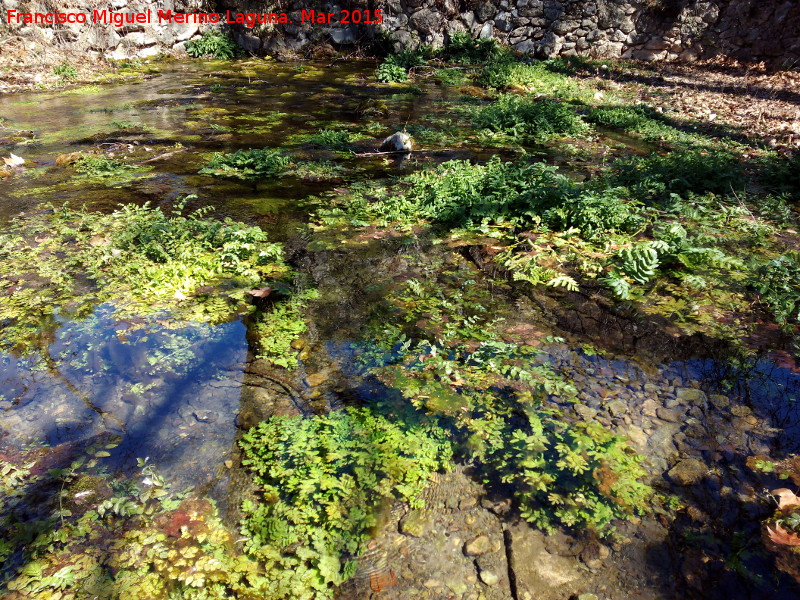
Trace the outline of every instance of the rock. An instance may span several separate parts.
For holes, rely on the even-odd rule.
[[[517,584],[518,598],[552,598],[566,597],[563,587],[583,577],[579,563],[573,558],[568,558],[548,553],[544,544],[544,535],[530,527],[527,523],[519,522],[508,529],[511,538],[510,559],[510,569]]]
[[[323,371],[310,375],[306,376],[306,381],[309,387],[316,387],[326,382],[329,378],[327,373]]]
[[[469,496],[465,498],[463,498],[459,501],[458,508],[461,510],[467,510],[472,508],[477,505],[477,499],[473,496]]]
[[[674,482],[682,486],[687,486],[695,484],[703,479],[708,474],[708,469],[705,463],[698,459],[690,458],[679,461],[672,469],[667,472],[667,476]]]
[[[380,147],[380,151],[385,152],[400,152],[402,151],[411,152],[413,148],[413,140],[409,135],[403,132],[396,132],[391,136],[386,138],[382,143]]]
[[[727,396],[716,394],[711,394],[709,397],[711,404],[718,409],[722,409],[726,408],[730,405],[730,401]]]
[[[581,594],[572,596],[570,600],[599,600],[597,595],[593,593],[583,593]]]
[[[691,404],[705,405],[707,398],[705,393],[701,390],[693,388],[676,388],[676,395],[678,399]]]
[[[605,407],[611,416],[616,417],[620,416],[626,413],[628,409],[627,404],[623,400],[619,399],[615,399],[607,403]]]
[[[491,544],[489,538],[486,534],[481,534],[470,540],[464,544],[463,551],[466,556],[480,556],[491,551]]]
[[[581,552],[580,557],[581,561],[588,567],[593,570],[601,568],[610,555],[610,549],[596,541],[595,543],[591,543]]]
[[[681,411],[674,409],[658,408],[656,412],[658,418],[664,421],[672,423],[676,423],[680,422],[683,416]]]
[[[428,531],[431,520],[430,515],[420,510],[412,510],[403,517],[399,524],[399,531],[408,536],[420,538]]]
[[[488,570],[480,570],[478,575],[480,579],[484,584],[488,586],[492,586],[496,585],[499,581],[499,576],[492,571]]]

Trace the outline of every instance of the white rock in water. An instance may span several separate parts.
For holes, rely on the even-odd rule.
[[[403,132],[397,132],[385,139],[380,146],[380,151],[386,152],[397,151],[404,151],[411,152],[413,146],[412,139],[409,135]]]

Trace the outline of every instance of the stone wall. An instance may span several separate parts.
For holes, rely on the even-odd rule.
[[[327,39],[335,43],[353,43],[371,38],[381,31],[391,36],[399,47],[412,47],[423,44],[441,47],[454,32],[467,32],[474,38],[493,37],[521,52],[541,57],[562,56],[617,57],[650,60],[694,60],[723,54],[747,61],[766,60],[793,63],[800,62],[800,2],[788,0],[353,0],[343,3],[316,3],[318,8],[334,12],[340,9],[382,9],[387,20],[381,25],[328,27],[307,23],[298,26],[300,9],[314,8],[308,1],[291,0],[283,9],[292,11],[295,23],[268,30],[241,32],[241,39],[250,50],[256,52],[283,47],[296,50],[315,42]],[[222,0],[220,6],[226,9],[257,12],[266,10],[261,2],[237,3],[232,0]]]
[[[110,2],[99,0],[1,0],[0,5],[0,34],[7,36],[17,36],[49,46],[57,46],[74,51],[87,53],[91,56],[104,57],[115,59],[142,58],[181,49],[186,41],[201,34],[201,24],[161,24],[154,18],[150,24],[134,23],[117,27],[110,23],[91,23],[91,16],[88,23],[66,23],[41,26],[21,23],[7,22],[7,11],[13,9],[20,12],[45,13],[58,11],[62,13],[79,12],[91,15],[93,10],[109,10],[117,12],[140,13],[150,10],[154,16],[159,9],[186,12],[203,9],[204,0],[114,0]]]
[[[467,32],[475,38],[493,37],[521,52],[539,57],[562,56],[617,57],[650,60],[693,60],[725,54],[746,61],[765,60],[790,64],[800,63],[800,3],[795,0],[343,0],[339,2],[314,0],[114,0],[109,4],[94,0],[67,0],[57,6],[60,11],[102,8],[124,11],[168,9],[181,11],[288,12],[293,23],[249,27],[231,25],[239,42],[254,55],[285,50],[302,51],[322,42],[345,46],[371,40],[377,36],[391,36],[397,48],[423,45],[442,46],[454,32]],[[154,24],[119,27],[103,24],[11,27],[13,33],[56,41],[82,51],[94,52],[114,58],[140,57],[181,48],[184,42],[199,33],[198,25]],[[301,10],[319,10],[339,14],[339,10],[383,10],[384,22],[378,25],[350,25],[301,22]],[[6,9],[45,10],[56,0],[3,0]]]

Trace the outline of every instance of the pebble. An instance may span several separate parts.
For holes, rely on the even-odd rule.
[[[708,469],[705,463],[698,459],[693,458],[689,458],[680,461],[671,469],[667,473],[668,477],[677,484],[683,486],[693,485],[703,479],[708,474]]]
[[[430,524],[430,516],[422,511],[418,510],[412,510],[403,517],[399,524],[399,529],[401,533],[413,537],[422,537],[426,532]]]
[[[457,506],[461,510],[467,510],[472,508],[477,505],[477,499],[473,496],[467,496],[469,497],[462,498]]]
[[[681,412],[675,409],[658,408],[656,412],[658,418],[664,421],[672,423],[677,423],[681,421],[682,417]]]
[[[465,543],[463,551],[466,556],[479,556],[491,551],[491,544],[488,536],[484,534],[481,534]]]
[[[488,586],[492,586],[496,585],[499,581],[499,576],[492,571],[488,570],[481,570],[479,573],[479,577],[482,582]]]
[[[328,374],[324,372],[319,372],[314,374],[306,376],[306,381],[309,387],[316,387],[322,384],[328,380]]]

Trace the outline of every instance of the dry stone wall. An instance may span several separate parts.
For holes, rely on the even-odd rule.
[[[539,57],[576,56],[690,61],[725,54],[745,61],[764,60],[792,65],[800,62],[800,2],[789,0],[345,0],[338,2],[314,0],[282,0],[267,2],[256,0],[114,0],[109,3],[96,0],[67,0],[57,5],[58,10],[92,10],[100,8],[132,12],[161,10],[253,13],[286,12],[292,23],[250,26],[230,25],[243,48],[255,54],[286,50],[301,51],[321,42],[344,46],[364,42],[379,36],[390,36],[398,48],[425,45],[442,46],[455,32],[466,32],[476,38],[495,38],[521,52]],[[140,57],[181,48],[185,41],[199,34],[204,25],[156,23],[119,28],[109,24],[63,25],[50,27],[6,25],[14,34],[60,42],[77,49],[117,58]],[[341,10],[383,11],[384,19],[382,24],[341,24],[338,19]],[[55,0],[1,0],[4,10],[52,10]],[[335,14],[330,23],[302,22],[302,11],[314,10]]]
[[[180,50],[187,40],[200,35],[202,25],[195,23],[159,23],[155,16],[158,10],[171,10],[185,12],[204,10],[204,0],[113,0],[109,1],[93,0],[0,0],[0,37],[19,37],[45,45],[63,47],[71,50],[114,59],[144,58],[175,50]],[[8,15],[11,10],[21,13],[82,13],[87,15],[87,23],[70,22],[41,25],[26,24],[15,19],[8,20]],[[118,28],[111,22],[91,22],[94,10],[121,13],[147,14],[148,9],[153,17],[150,23],[127,23]]]
[[[317,3],[317,9],[333,12],[343,9],[382,10],[386,20],[381,25],[321,27],[313,23],[300,24],[300,10],[311,8],[304,0],[291,0],[287,8],[296,18],[293,25],[279,26],[271,31],[241,32],[246,44],[253,51],[286,47],[296,50],[316,41],[327,40],[340,44],[362,41],[382,32],[391,36],[399,47],[412,47],[423,44],[441,47],[454,32],[467,32],[474,38],[493,37],[523,53],[544,57],[577,55],[599,57],[690,61],[724,54],[747,61],[766,60],[791,64],[800,62],[800,3],[795,0],[371,0]],[[230,0],[223,0],[222,5],[231,10],[264,10],[263,4],[252,3],[246,8],[235,8]]]

